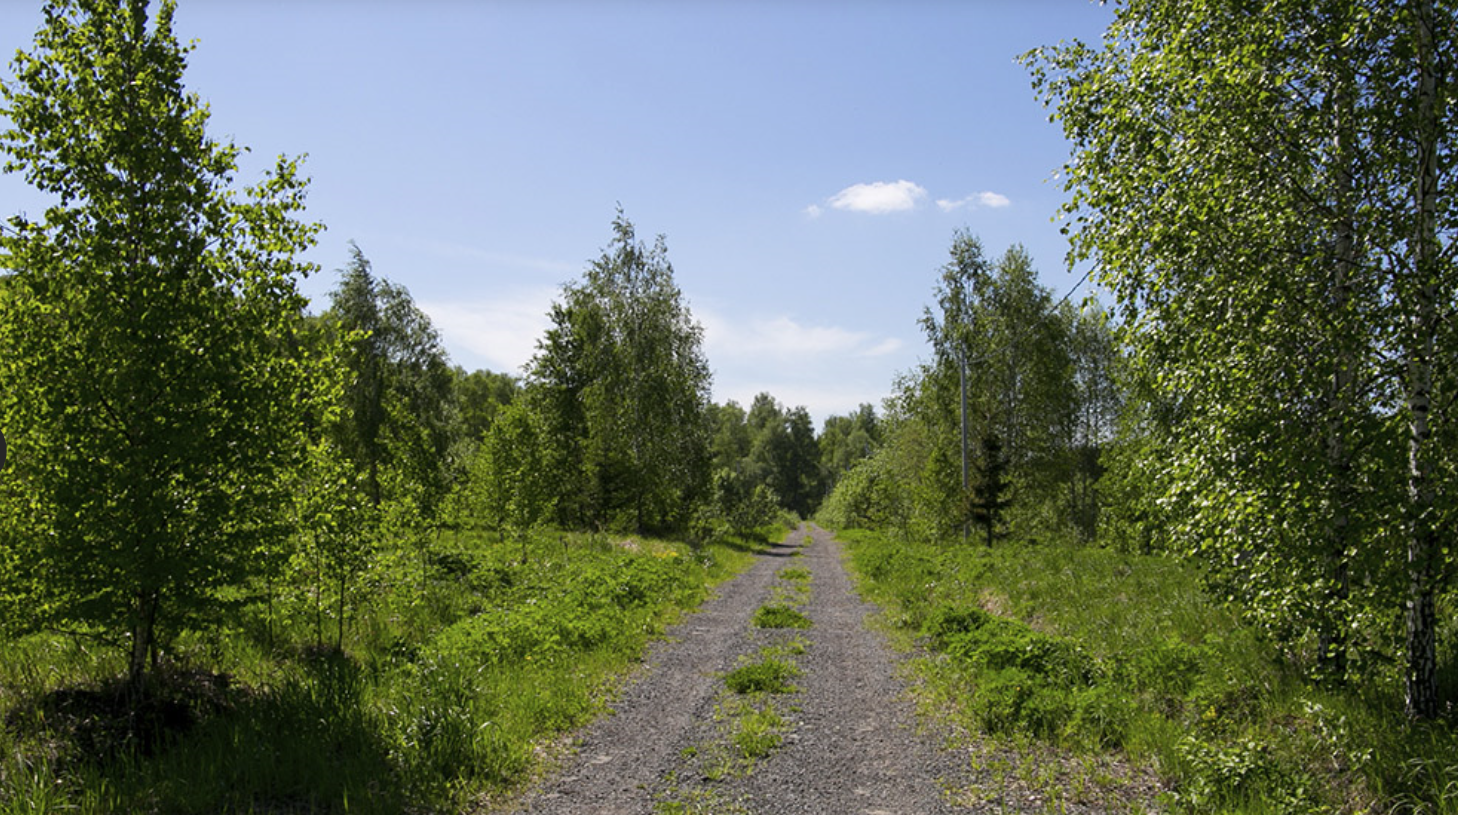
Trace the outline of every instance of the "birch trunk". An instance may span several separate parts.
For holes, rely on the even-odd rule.
[[[1411,248],[1413,284],[1406,380],[1409,420],[1407,565],[1409,582],[1406,610],[1406,713],[1413,719],[1431,719],[1437,716],[1435,586],[1438,569],[1432,466],[1431,413],[1435,339],[1437,324],[1437,261],[1436,207],[1438,194],[1437,151],[1439,137],[1436,104],[1437,82],[1434,48],[1434,12],[1431,0],[1419,0],[1414,5],[1418,64],[1416,139],[1418,167],[1413,190],[1417,220]]]

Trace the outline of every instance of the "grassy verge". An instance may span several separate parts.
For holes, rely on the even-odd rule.
[[[157,737],[141,740],[115,720],[117,678],[124,670],[112,651],[69,638],[38,636],[2,644],[0,669],[0,814],[57,812],[360,812],[451,811],[480,805],[520,784],[540,764],[540,747],[599,712],[618,677],[635,664],[648,640],[705,597],[710,586],[742,570],[765,541],[732,540],[695,549],[676,542],[545,533],[508,545],[482,535],[447,536],[433,546],[417,580],[394,579],[384,567],[367,573],[341,649],[318,645],[320,624],[307,601],[251,605],[236,628],[217,635],[181,637],[155,694],[161,711]]]
[[[921,638],[933,655],[916,662],[927,700],[994,747],[982,753],[990,774],[1017,777],[1055,810],[1075,794],[1094,800],[1136,777],[1141,766],[1158,774],[1158,807],[1191,812],[1458,812],[1458,739],[1451,722],[1410,726],[1392,687],[1364,692],[1313,686],[1279,657],[1278,652],[1204,595],[1192,570],[1173,560],[1087,549],[1005,546],[993,550],[890,541],[872,532],[844,532],[863,591],[883,606],[891,627]]]

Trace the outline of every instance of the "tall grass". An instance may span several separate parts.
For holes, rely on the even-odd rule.
[[[844,532],[864,592],[881,603],[894,626],[920,637],[936,656],[922,663],[929,692],[949,702],[960,720],[986,737],[1014,742],[1030,739],[1082,755],[1112,753],[1155,768],[1162,780],[1165,805],[1182,812],[1392,811],[1458,813],[1458,738],[1452,720],[1418,726],[1405,721],[1396,683],[1376,678],[1360,687],[1336,688],[1313,685],[1284,655],[1202,591],[1196,571],[1176,560],[1084,548],[1005,545],[995,549],[891,541],[871,531]],[[1447,653],[1444,670],[1452,672],[1453,655]]]
[[[447,535],[432,546],[425,567],[404,577],[385,564],[364,575],[343,650],[318,646],[307,601],[249,606],[230,631],[180,636],[155,693],[182,717],[142,750],[122,736],[106,700],[125,669],[114,650],[45,634],[2,644],[0,658],[0,814],[57,812],[110,813],[153,811],[186,813],[452,811],[502,794],[531,774],[540,744],[600,712],[618,677],[635,664],[649,639],[705,597],[710,586],[745,568],[764,541],[732,539],[698,547],[667,541],[542,532],[525,541],[502,542],[476,534]]]

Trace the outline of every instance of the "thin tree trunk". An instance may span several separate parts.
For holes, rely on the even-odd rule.
[[[1438,193],[1437,150],[1439,137],[1436,104],[1437,91],[1434,46],[1434,12],[1431,0],[1420,0],[1414,4],[1418,63],[1417,171],[1414,188],[1417,222],[1412,244],[1412,272],[1416,278],[1407,357],[1407,399],[1409,412],[1408,521],[1408,545],[1407,558],[1409,589],[1406,610],[1406,713],[1413,719],[1431,719],[1437,716],[1435,586],[1438,570],[1431,453],[1431,409],[1437,308],[1436,206]]]
[[[128,676],[128,691],[135,705],[143,692],[149,664],[149,658],[155,638],[155,623],[157,614],[158,598],[154,592],[139,590],[136,599],[136,616],[133,623]]]
[[[315,542],[315,550],[316,567],[314,592],[315,598],[315,619],[316,647],[322,648],[322,619],[324,576],[323,553],[323,544],[318,533],[314,534]]]
[[[346,602],[346,594],[348,570],[342,568],[339,580],[338,621],[336,650],[342,653],[345,628]]]
[[[1352,544],[1351,508],[1353,495],[1351,451],[1349,441],[1356,364],[1352,341],[1345,337],[1346,313],[1350,307],[1355,259],[1352,196],[1353,181],[1348,153],[1352,143],[1349,134],[1349,76],[1342,76],[1334,93],[1336,135],[1334,157],[1336,168],[1336,245],[1330,293],[1331,311],[1337,323],[1338,353],[1332,378],[1326,430],[1326,453],[1330,493],[1328,501],[1325,552],[1326,606],[1321,616],[1318,659],[1322,676],[1337,683],[1345,681],[1347,670],[1348,631],[1349,561]]]

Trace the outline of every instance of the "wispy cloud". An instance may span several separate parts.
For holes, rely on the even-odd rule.
[[[813,204],[805,208],[804,213],[812,219],[820,218],[822,211],[820,206]]]
[[[790,316],[764,316],[732,321],[717,313],[701,309],[695,312],[705,328],[705,353],[714,371],[714,399],[720,403],[732,400],[747,408],[757,394],[767,392],[788,407],[805,406],[818,427],[828,416],[847,414],[864,402],[879,406],[889,391],[893,373],[910,362],[906,345],[901,339],[838,326],[803,323]]]
[[[787,316],[752,318],[746,322],[731,321],[711,312],[699,311],[695,313],[705,328],[705,351],[711,360],[809,363],[826,356],[868,358],[881,357],[898,351],[902,346],[901,339],[876,337],[869,333],[832,326],[802,324]]]
[[[488,300],[470,301],[423,301],[418,304],[428,314],[448,345],[464,350],[478,359],[462,359],[455,362],[469,368],[483,365],[491,370],[510,373],[519,373],[536,351],[536,344],[551,324],[548,315],[552,302],[561,294],[555,286],[518,289]]]
[[[1011,202],[1009,198],[999,193],[988,191],[978,192],[959,200],[939,199],[935,202],[943,212],[949,212],[968,205],[992,208],[1001,208],[1009,206]]]
[[[927,195],[925,188],[905,179],[894,182],[879,182],[856,184],[842,190],[829,198],[828,203],[832,208],[878,215],[914,209]]]

